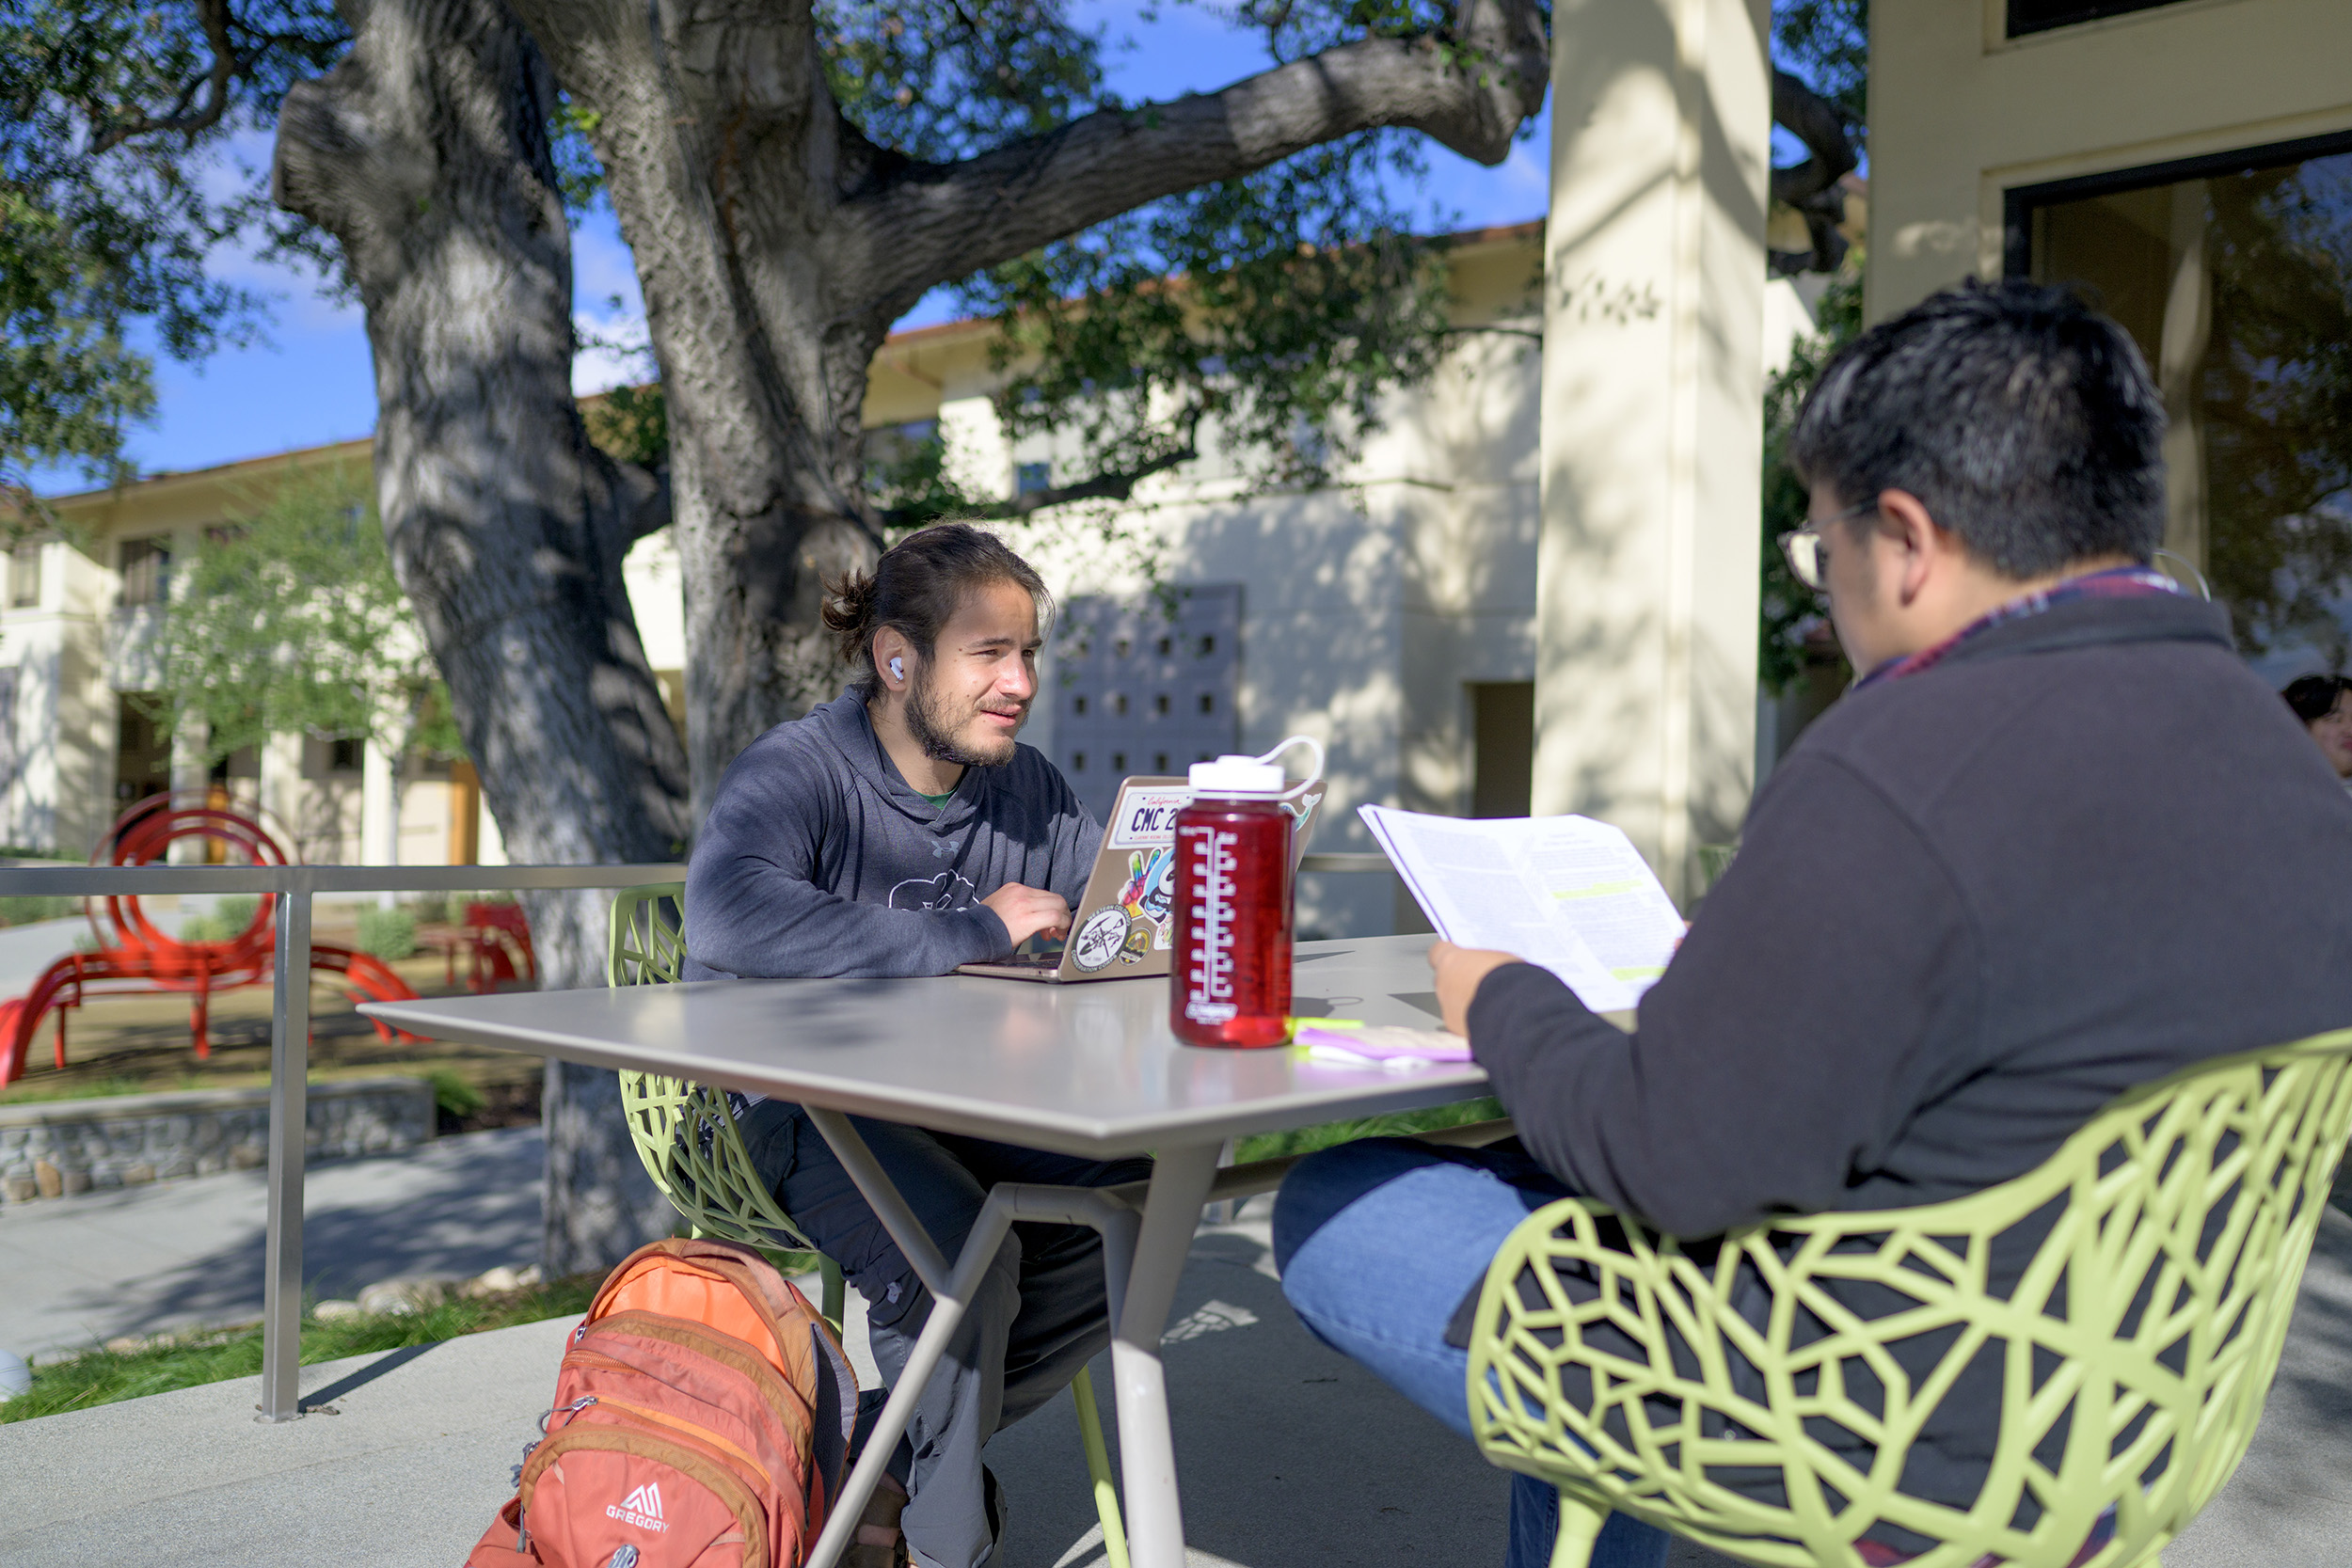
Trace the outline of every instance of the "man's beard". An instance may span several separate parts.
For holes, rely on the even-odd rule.
[[[928,672],[918,669],[916,677],[909,686],[903,714],[910,734],[930,759],[961,767],[993,767],[1010,762],[1017,744],[1012,736],[1006,736],[1000,748],[984,752],[960,741],[939,714]]]

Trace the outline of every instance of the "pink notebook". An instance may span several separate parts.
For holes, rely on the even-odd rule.
[[[1310,1025],[1298,1029],[1294,1042],[1306,1049],[1311,1059],[1342,1065],[1376,1066],[1391,1070],[1413,1070],[1438,1063],[1469,1062],[1473,1058],[1467,1039],[1443,1031],[1381,1025],[1344,1029]]]

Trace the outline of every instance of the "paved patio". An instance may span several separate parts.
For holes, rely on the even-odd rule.
[[[0,1565],[138,1561],[171,1568],[311,1564],[326,1554],[350,1563],[444,1568],[459,1560],[508,1491],[510,1470],[544,1409],[567,1323],[554,1322],[305,1370],[303,1390],[337,1410],[275,1428],[253,1420],[257,1386],[249,1379],[0,1428]],[[1192,1560],[1199,1567],[1286,1568],[1303,1564],[1499,1564],[1506,1478],[1359,1369],[1309,1338],[1281,1302],[1266,1254],[1263,1198],[1236,1225],[1203,1227],[1179,1295],[1168,1359]],[[2329,1214],[2269,1411],[2247,1465],[2205,1516],[2164,1556],[2171,1568],[2341,1568],[2352,1537],[2352,1220]],[[1066,1400],[996,1439],[990,1452],[1012,1499],[1007,1568],[1082,1568],[1102,1561],[1071,1408]],[[1721,1568],[1726,1560],[1682,1544],[1672,1568]]]
[[[25,1356],[198,1323],[254,1320],[262,1316],[266,1199],[265,1172],[257,1169],[7,1206],[0,1217],[0,1347]],[[347,1296],[378,1280],[407,1275],[471,1275],[499,1265],[530,1263],[540,1254],[544,1144],[534,1126],[438,1138],[405,1155],[312,1163],[306,1175],[305,1285],[317,1297]]]

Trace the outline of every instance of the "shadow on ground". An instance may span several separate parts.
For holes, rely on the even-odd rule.
[[[1280,1295],[1263,1234],[1266,1199],[1260,1198],[1238,1226],[1205,1232],[1193,1250],[1172,1313],[1166,1360],[1188,1542],[1196,1560],[1248,1564],[1501,1564],[1504,1548],[1508,1479],[1437,1421],[1307,1333]],[[1104,1560],[1072,1402],[1065,1396],[992,1442],[987,1454],[1011,1499],[1007,1562],[1034,1568],[1077,1568]],[[1094,1383],[1107,1406],[1111,1386],[1107,1355],[1095,1363]]]
[[[0,1216],[0,1272],[9,1282],[0,1298],[0,1344],[23,1354],[196,1323],[250,1320],[262,1312],[267,1197],[262,1172],[253,1170],[24,1206]],[[467,1277],[495,1266],[532,1262],[540,1253],[543,1143],[536,1126],[438,1139],[405,1155],[318,1163],[307,1172],[303,1279],[312,1297],[346,1297],[378,1280],[416,1274]]]

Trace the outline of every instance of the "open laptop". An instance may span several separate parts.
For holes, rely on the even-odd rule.
[[[1137,777],[1122,781],[1089,881],[1073,915],[1071,935],[1058,951],[959,966],[958,974],[1057,983],[1163,976],[1171,971],[1175,816],[1193,796],[1184,777]],[[1318,779],[1283,804],[1296,817],[1292,841],[1294,874],[1328,784]]]

